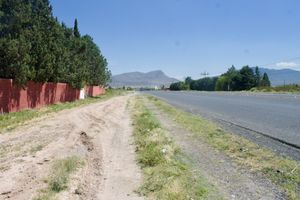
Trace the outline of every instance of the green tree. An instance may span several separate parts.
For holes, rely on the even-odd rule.
[[[222,74],[217,80],[215,89],[219,91],[230,91],[239,90],[239,89],[238,85],[240,81],[240,74],[238,70],[237,71],[233,65],[229,68],[226,73]]]
[[[74,35],[76,38],[80,38],[80,34],[78,26],[78,21],[79,20],[75,19],[74,26]]]
[[[271,83],[267,74],[268,73],[264,73],[263,76],[261,83],[261,86],[266,87],[270,87],[271,85]]]
[[[255,86],[255,77],[252,69],[248,66],[244,66],[239,72],[240,75],[235,79],[237,84],[237,89],[240,90],[248,90]]]
[[[208,91],[214,91],[216,87],[216,85],[218,78],[216,77],[204,77],[206,78],[197,79],[199,80],[192,81],[190,86],[191,90]]]
[[[230,86],[229,77],[225,75],[220,75],[222,76],[218,77],[215,89],[217,91],[229,91],[230,87],[229,89]]]
[[[255,85],[256,87],[260,87],[261,80],[261,76],[260,71],[257,65],[255,68]]]
[[[96,44],[95,44],[90,36],[81,37],[79,32],[77,19],[75,19],[74,28],[69,28],[63,23],[59,23],[57,19],[53,17],[52,8],[48,0],[0,0],[0,77],[5,78],[13,78],[14,82],[24,87],[28,80],[40,82],[63,82],[71,84],[73,87],[80,88],[86,84],[99,85],[105,85],[110,79],[111,74],[107,67],[107,61]]]
[[[190,86],[193,81],[193,79],[189,76],[190,77],[186,77],[184,83],[185,81],[185,83],[188,87],[190,90]]]
[[[176,91],[183,90],[187,90],[188,89],[188,85],[187,85],[183,82],[174,82],[176,83],[172,83],[170,86],[170,90]]]
[[[1,9],[0,21],[0,77],[7,78],[13,78],[15,83],[21,85],[25,85],[27,81],[32,75],[30,63],[31,61],[31,56],[30,52],[31,46],[30,40],[32,36],[32,32],[30,28],[32,24],[31,19],[31,10],[30,6],[23,1],[13,0],[2,0],[0,3],[0,11]]]

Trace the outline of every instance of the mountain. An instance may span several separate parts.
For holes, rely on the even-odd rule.
[[[155,70],[157,71],[152,71],[147,73],[137,72],[133,72],[112,76],[112,82],[109,84],[113,87],[124,87],[122,86],[138,88],[139,87],[160,87],[164,85],[164,86],[168,87],[171,83],[179,81],[178,80],[167,76],[165,73],[160,70]]]
[[[275,69],[259,68],[262,75],[265,71],[267,73],[271,82],[272,86],[282,85],[287,84],[300,84],[300,71],[298,71],[290,69],[278,69],[280,70]]]

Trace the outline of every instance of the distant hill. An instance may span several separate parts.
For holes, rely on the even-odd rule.
[[[265,71],[267,73],[271,82],[272,86],[283,85],[284,83],[287,84],[300,84],[300,71],[293,70],[289,69],[281,69],[279,70],[275,69],[259,68],[262,75]]]
[[[169,77],[163,72],[160,70],[155,70],[157,71],[152,71],[147,73],[137,72],[133,72],[112,76],[112,82],[109,84],[113,87],[124,87],[122,86],[131,87],[136,87],[134,88],[141,87],[160,87],[164,85],[164,86],[168,87],[171,83],[179,81],[177,79]]]

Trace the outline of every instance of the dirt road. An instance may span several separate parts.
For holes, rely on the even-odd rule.
[[[53,164],[56,160],[63,159],[72,156],[78,156],[86,163],[71,176],[68,189],[56,195],[58,199],[97,199],[101,200],[118,199],[142,199],[133,192],[140,186],[141,174],[135,160],[134,148],[132,145],[130,117],[126,106],[129,96],[120,96],[104,102],[97,103],[82,107],[63,111],[30,123],[11,132],[0,135],[0,199],[14,199],[19,200],[28,199],[32,199],[38,196],[41,189],[47,188],[47,183],[44,179],[50,176]]]

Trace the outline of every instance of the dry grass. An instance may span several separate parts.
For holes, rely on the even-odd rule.
[[[132,114],[134,126],[134,134],[138,159],[138,161],[144,172],[144,182],[138,191],[140,194],[145,195],[150,199],[171,200],[190,200],[209,199],[222,199],[216,191],[204,178],[192,171],[188,163],[183,161],[184,156],[178,146],[176,146],[166,130],[162,129],[160,124],[150,111],[143,105],[143,100],[137,97],[136,101],[131,105],[133,112]]]
[[[49,200],[54,199],[56,194],[66,189],[67,189],[68,185],[69,178],[72,173],[81,166],[83,165],[83,161],[77,157],[73,156],[74,157],[65,158],[67,159],[58,160],[54,163],[52,169],[52,173],[44,182],[48,183],[48,187],[40,192],[40,195],[34,200]]]

